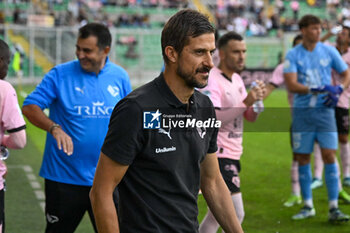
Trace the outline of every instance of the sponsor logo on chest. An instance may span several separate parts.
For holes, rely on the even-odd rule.
[[[84,118],[109,118],[113,110],[114,106],[106,106],[104,102],[95,101],[97,102],[93,102],[89,105],[76,105],[75,104],[74,109],[78,115],[83,117]]]

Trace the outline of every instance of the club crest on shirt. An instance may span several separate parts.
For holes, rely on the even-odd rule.
[[[120,89],[116,86],[114,86],[108,85],[107,90],[110,94],[114,97],[118,96],[120,92]]]
[[[48,222],[50,223],[54,223],[59,221],[59,218],[57,216],[51,215],[47,213],[46,217]]]
[[[320,59],[320,64],[324,67],[328,66],[329,62],[330,62],[329,59]]]
[[[198,127],[196,128],[199,135],[202,139],[203,139],[206,134],[206,128],[202,127]]]

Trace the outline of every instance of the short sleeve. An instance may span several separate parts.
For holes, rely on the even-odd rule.
[[[210,140],[208,150],[207,154],[208,153],[214,153],[218,150],[217,141],[218,130],[219,129],[215,128],[213,129],[213,133]]]
[[[348,67],[347,65],[337,50],[333,47],[328,47],[330,48],[330,52],[332,59],[332,68],[335,70],[339,73],[341,73],[345,71]]]
[[[50,72],[46,74],[42,81],[30,95],[28,95],[23,104],[23,106],[34,104],[38,106],[42,109],[48,108],[55,99],[56,99],[57,95],[57,90],[56,92],[57,84],[56,82],[57,78],[58,72],[56,68],[53,68]]]
[[[16,132],[17,130],[25,128],[25,122],[24,120],[21,112],[19,106],[16,93],[13,87],[8,83],[7,83],[5,91],[1,94],[6,94],[3,96],[1,96],[1,98],[5,98],[1,102],[3,103],[1,120],[5,130],[9,132]]]
[[[218,131],[219,129],[214,127],[213,129],[212,127],[212,132],[211,137],[209,142],[209,146],[207,152],[208,153],[215,153],[218,149],[217,143],[217,139]],[[208,103],[211,105],[211,118],[213,118],[217,119],[216,117],[216,113],[214,108],[213,108],[212,104]]]
[[[272,74],[272,76],[269,82],[276,86],[280,86],[282,85],[284,81],[283,72],[283,64],[281,64],[277,66],[274,70]]]
[[[297,73],[297,68],[295,60],[293,54],[295,54],[291,51],[290,50],[287,54],[287,55],[283,64],[283,73]]]
[[[130,165],[133,161],[138,153],[139,154],[143,146],[143,145],[142,114],[141,108],[139,106],[135,101],[128,99],[123,99],[118,103],[114,109],[110,120],[109,127],[104,143],[102,147],[102,152],[113,160],[122,164],[126,165]]]

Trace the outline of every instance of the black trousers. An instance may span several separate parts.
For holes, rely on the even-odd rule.
[[[95,220],[93,214],[89,196],[91,186],[83,186],[61,183],[45,179],[45,184],[46,206],[45,210],[46,220],[46,233],[73,233],[79,224],[83,217],[87,210],[93,227],[96,233],[97,231]],[[117,191],[115,191],[114,198],[116,204],[116,199]]]
[[[1,227],[0,232],[3,233],[5,232],[5,209],[4,196],[5,192],[3,188],[1,191],[0,189],[0,225],[1,223],[0,229]]]

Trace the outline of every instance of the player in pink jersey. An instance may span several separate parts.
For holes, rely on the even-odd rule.
[[[250,121],[255,121],[258,115],[253,110],[252,106],[255,101],[263,98],[265,87],[265,83],[256,80],[257,86],[247,93],[242,79],[239,74],[243,70],[245,65],[246,47],[245,43],[240,35],[234,32],[229,32],[221,37],[218,42],[218,46],[220,61],[218,67],[212,68],[209,74],[208,86],[201,90],[201,91],[209,96],[216,110],[217,119],[223,122],[219,131],[217,140],[218,148],[217,154],[221,173],[232,195],[232,200],[234,204],[238,219],[242,222],[244,217],[244,211],[242,197],[240,190],[240,181],[239,177],[240,165],[239,161],[243,151],[242,144],[243,122],[243,117]],[[200,226],[199,233],[212,233],[217,231],[219,225],[208,208],[208,212]]]
[[[10,60],[10,53],[8,45],[4,41],[0,39],[0,91],[0,142],[1,146],[14,149],[20,149],[24,147],[26,143],[25,122],[20,111],[19,104],[18,106],[17,96],[15,91],[11,84],[3,80],[6,77]],[[4,232],[4,187],[5,177],[7,172],[7,168],[3,160],[0,160],[0,233]]]

